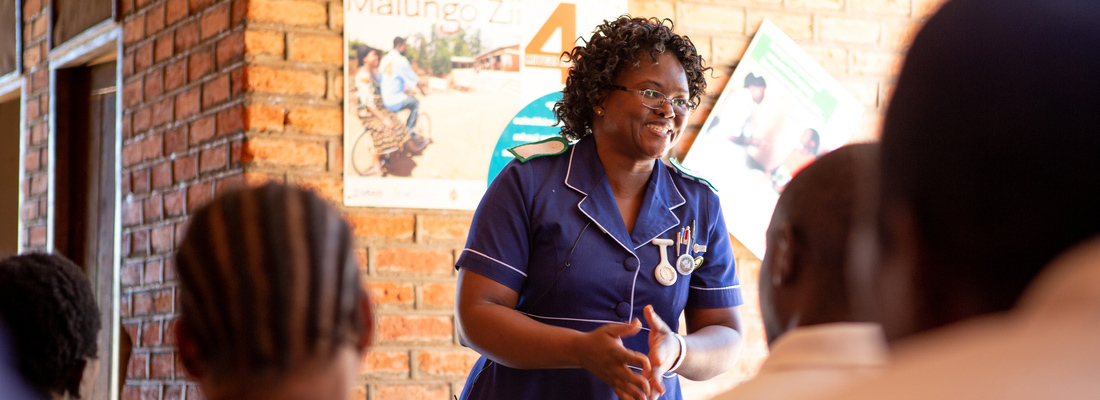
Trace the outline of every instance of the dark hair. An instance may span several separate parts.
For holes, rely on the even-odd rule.
[[[912,44],[886,116],[882,136],[881,217],[902,206],[913,212],[927,286],[916,289],[929,299],[921,306],[928,314],[960,318],[944,300],[950,295],[968,294],[979,313],[1010,309],[1030,282],[1055,256],[1084,239],[1100,233],[1100,133],[1100,51],[1087,43],[1100,43],[1100,3],[1080,0],[958,0],[949,2],[927,22]],[[951,319],[924,321],[923,329],[954,322]],[[886,242],[885,250],[908,244]],[[1053,86],[1049,77],[1058,77]]]
[[[395,48],[400,45],[406,43],[406,39],[402,37],[398,36],[393,39],[393,44],[394,48]]]
[[[814,287],[829,288],[829,301],[819,304],[813,315],[804,315],[805,319],[820,323],[822,318],[836,318],[850,316],[845,267],[848,250],[848,235],[855,210],[856,190],[861,178],[860,170],[875,159],[878,155],[879,147],[878,143],[864,143],[843,146],[817,159],[796,174],[785,187],[776,204],[776,215],[782,215],[789,223],[794,242],[789,245],[798,250],[801,259],[796,260],[799,267],[818,270],[813,276],[822,281],[814,282]]]
[[[750,72],[744,79],[744,88],[748,88],[750,86],[756,86],[766,88],[766,81],[762,76],[758,76]]]
[[[228,371],[249,373],[284,372],[311,356],[332,354],[343,345],[364,343],[369,334],[370,310],[359,307],[365,295],[353,250],[354,244],[350,228],[337,210],[308,190],[280,184],[270,184],[260,187],[243,189],[219,197],[196,212],[175,257],[180,278],[180,329],[197,344],[200,363],[213,376],[223,376]]]
[[[372,53],[378,53],[380,58],[381,56],[382,50],[377,48],[372,47],[367,45],[362,45],[357,51],[357,55],[359,66],[363,64],[366,57]]]
[[[563,92],[563,98],[555,104],[554,111],[558,123],[562,123],[561,135],[567,139],[577,140],[589,133],[593,118],[593,107],[598,104],[603,96],[602,92],[614,84],[614,79],[623,68],[640,66],[640,53],[646,50],[655,62],[657,54],[669,51],[681,62],[687,76],[690,100],[698,105],[706,87],[704,73],[710,67],[705,67],[703,58],[697,54],[695,47],[689,38],[672,32],[673,24],[670,19],[644,18],[625,15],[613,21],[605,21],[596,28],[594,33],[584,46],[578,46],[562,54],[562,58],[572,63]]]
[[[811,136],[811,143],[813,144],[805,149],[810,152],[816,156],[819,152],[820,148],[820,135],[816,129],[810,128],[809,129]]]
[[[0,262],[0,315],[8,328],[18,358],[17,365],[25,380],[43,395],[68,393],[78,399],[80,382],[87,359],[97,358],[97,337],[101,328],[100,313],[93,294],[90,282],[82,270],[71,261],[59,255],[34,253],[9,257]]]

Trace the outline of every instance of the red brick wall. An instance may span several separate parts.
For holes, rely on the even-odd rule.
[[[124,50],[119,59],[123,68],[122,171],[121,177],[122,207],[121,321],[125,330],[132,336],[134,348],[127,374],[127,385],[121,392],[123,399],[180,398],[185,391],[195,393],[196,387],[185,382],[185,374],[174,353],[172,321],[176,314],[177,278],[171,254],[184,231],[188,213],[217,194],[243,182],[242,146],[244,142],[242,118],[246,97],[239,81],[245,68],[243,0],[122,0],[121,5]]]
[[[44,0],[24,0],[22,4],[23,28],[23,53],[24,87],[26,95],[22,100],[24,130],[22,139],[25,143],[24,162],[24,176],[21,186],[23,201],[20,205],[20,215],[23,226],[22,238],[24,251],[44,250],[47,242],[48,186],[47,166],[49,161],[48,136],[48,121],[50,104],[49,87],[49,70],[47,60],[49,36],[47,30],[49,18],[49,2]]]
[[[273,180],[308,185],[338,205],[342,203],[343,8],[338,0],[120,0],[123,31],[122,142],[122,322],[135,344],[124,399],[201,398],[178,365],[171,334],[178,280],[170,256],[183,231],[190,210],[230,187]],[[458,393],[476,354],[458,345],[454,332],[455,258],[464,242],[473,212],[398,209],[344,208],[358,239],[357,254],[379,315],[376,341],[364,361],[354,399],[444,399]],[[763,17],[771,19],[857,96],[868,109],[856,139],[874,139],[909,36],[942,0],[630,0],[631,14],[673,18],[679,32],[689,34],[716,71],[711,93],[721,92],[732,61],[739,59]],[[49,0],[24,0],[25,143],[22,217],[26,249],[45,249],[46,239],[49,85],[47,50]],[[702,399],[751,375],[766,354],[755,289],[759,261],[742,248],[738,252],[746,304],[747,341],[740,365],[734,371],[708,383],[685,382],[685,391]],[[715,100],[712,95],[691,121],[696,131]]]

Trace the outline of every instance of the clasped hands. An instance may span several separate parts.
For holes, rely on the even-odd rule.
[[[635,400],[655,399],[664,393],[663,376],[681,354],[680,341],[676,339],[668,325],[657,315],[652,306],[645,306],[644,315],[650,328],[648,342],[650,350],[648,355],[628,349],[624,346],[621,338],[635,336],[641,329],[641,321],[636,318],[629,324],[608,324],[586,334],[578,345],[582,347],[577,349],[581,359],[581,365],[613,388],[614,392],[622,399]],[[629,366],[640,368],[643,372],[637,375]]]

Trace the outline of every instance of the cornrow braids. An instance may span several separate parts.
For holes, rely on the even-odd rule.
[[[610,87],[623,68],[639,66],[641,53],[646,50],[654,62],[659,54],[670,51],[684,67],[689,88],[689,98],[698,105],[707,87],[704,72],[712,68],[704,66],[704,61],[689,38],[673,32],[673,22],[668,19],[633,17],[624,15],[612,21],[606,21],[598,26],[589,40],[582,46],[577,46],[561,55],[563,59],[572,63],[563,92],[563,98],[554,105],[554,112],[558,123],[562,124],[561,135],[568,140],[577,140],[591,133],[593,118],[593,107],[599,104],[605,91]]]
[[[63,395],[67,392],[75,398],[79,398],[80,373],[87,359],[97,358],[97,336],[101,328],[100,313],[92,292],[91,283],[80,267],[60,255],[34,253],[9,257],[0,261],[0,315],[9,331],[12,347],[17,350],[17,366],[26,381],[47,399],[52,394]]]
[[[310,191],[287,185],[269,184],[262,187],[244,189],[221,196],[196,212],[175,257],[180,278],[180,328],[196,342],[202,367],[216,375],[231,369],[235,372],[286,372],[293,366],[316,355],[332,355],[343,345],[360,345],[369,339],[370,310],[359,306],[366,295],[361,284],[350,227],[335,209]]]

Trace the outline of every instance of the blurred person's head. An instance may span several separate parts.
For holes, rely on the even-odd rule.
[[[292,186],[270,184],[260,187],[244,189],[220,196],[194,213],[175,257],[180,278],[178,337],[180,361],[210,399],[324,399],[347,398],[358,371],[359,360],[371,337],[371,312],[353,251],[354,243],[349,225],[343,220],[339,212],[312,192]]]
[[[381,57],[379,49],[368,46],[363,46],[359,51],[359,62],[361,66],[367,70],[372,70],[377,69]]]
[[[381,50],[374,48],[368,48],[363,64],[371,70],[377,69],[381,55]]]
[[[795,327],[855,320],[849,307],[844,269],[859,167],[870,164],[877,155],[878,144],[857,144],[842,147],[823,156],[806,167],[791,180],[777,202],[767,234],[767,249],[760,268],[759,283],[761,312],[769,344],[773,344],[780,335]]]
[[[760,104],[764,97],[766,86],[766,81],[762,76],[758,76],[750,72],[745,78],[743,87],[749,90],[755,103]]]
[[[100,363],[97,354],[97,338],[101,328],[100,313],[95,300],[90,282],[80,267],[60,255],[34,253],[9,257],[0,261],[0,316],[6,326],[16,357],[16,365],[26,382],[45,398],[90,398]]]
[[[405,38],[398,36],[393,39],[394,49],[398,51],[400,54],[404,55],[407,49],[407,42]]]
[[[0,319],[0,390],[3,390],[4,395],[4,399],[19,400],[42,400],[43,398],[39,393],[35,393],[27,384],[22,374],[18,371],[15,350],[5,327],[2,319]]]
[[[861,287],[872,290],[862,299],[893,339],[983,314],[1011,309],[1033,278],[1060,252],[1100,231],[1100,131],[1100,50],[1100,2],[1070,0],[955,0],[948,3],[924,25],[912,44],[887,113],[882,136],[881,175],[869,213],[877,213],[878,221],[861,234],[861,249],[876,251],[855,264]]]
[[[808,128],[803,133],[800,143],[804,151],[808,152],[814,155],[818,155],[820,150],[820,135],[816,129]]]

